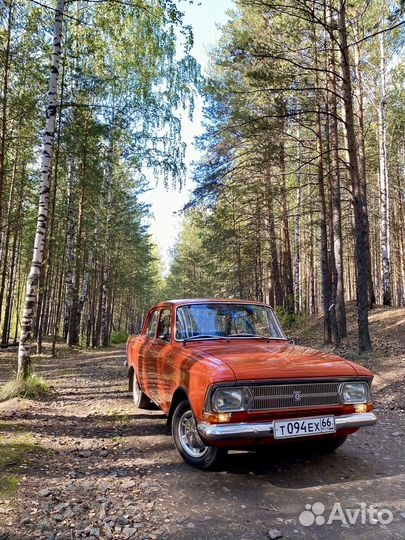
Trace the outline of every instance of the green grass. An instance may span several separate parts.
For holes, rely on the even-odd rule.
[[[0,500],[7,500],[11,499],[16,495],[18,488],[19,483],[17,477],[13,476],[5,476],[2,474],[0,474]]]
[[[37,444],[30,433],[23,431],[21,426],[17,427],[7,423],[0,423],[0,500],[7,500],[11,499],[15,496],[18,489],[19,481],[18,477],[24,466],[26,459],[30,454],[43,452],[45,450]],[[4,436],[7,431],[7,437]]]
[[[129,423],[130,420],[128,415],[122,415],[118,420],[119,424],[123,427],[126,427]]]
[[[4,401],[15,397],[19,397],[27,399],[37,399],[42,397],[49,393],[49,386],[45,380],[35,374],[31,374],[25,379],[13,379],[7,382],[0,390],[0,401]]]
[[[126,414],[122,414],[120,410],[114,409],[110,409],[107,413],[107,415],[113,417],[114,421],[117,421],[122,427],[126,427],[129,424],[130,420],[129,416]]]

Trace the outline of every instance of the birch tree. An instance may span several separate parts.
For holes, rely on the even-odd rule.
[[[62,39],[63,21],[65,0],[58,0],[55,17],[53,36],[53,49],[46,116],[46,120],[41,161],[41,180],[37,222],[32,262],[27,282],[25,299],[18,353],[18,363],[17,378],[27,378],[31,370],[30,350],[36,301],[37,289],[44,252],[44,244],[48,223],[49,198],[53,145],[56,123],[58,82]]]
[[[140,2],[76,2],[74,13],[65,15],[64,59],[60,80],[53,64],[51,93],[45,97],[44,90],[49,84],[48,64],[52,44],[48,38],[55,30],[55,16],[62,13],[59,3],[6,0],[0,6],[0,148],[1,152],[0,297],[0,331],[3,348],[17,343],[23,309],[25,284],[29,276],[21,344],[19,377],[29,372],[29,343],[36,335],[38,352],[47,352],[50,339],[52,356],[57,354],[61,342],[68,338],[71,343],[81,340],[95,345],[100,342],[103,303],[99,301],[103,278],[103,265],[106,249],[111,253],[106,288],[108,295],[106,334],[108,340],[116,328],[136,328],[149,304],[155,301],[159,285],[157,256],[147,231],[148,210],[137,200],[145,185],[142,167],[151,167],[163,182],[180,181],[184,170],[184,146],[181,141],[179,114],[186,114],[192,100],[199,69],[189,52],[191,36],[174,3],[163,0]],[[107,212],[105,143],[111,100],[111,87],[114,80],[119,83],[119,116],[124,120],[114,134],[117,142],[112,182],[113,204],[110,241],[106,243],[104,227]],[[54,109],[57,109],[58,135],[53,156]],[[40,213],[33,216],[38,203],[33,193],[38,184],[40,189]],[[47,108],[46,134],[42,141],[43,108]],[[38,222],[33,261],[32,252],[34,219]],[[58,105],[54,100],[55,81],[59,87]],[[81,205],[79,195],[85,178],[85,193]],[[35,152],[43,145],[42,163]],[[101,230],[96,240],[98,224]]]

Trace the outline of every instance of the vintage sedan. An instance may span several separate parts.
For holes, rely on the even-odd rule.
[[[317,450],[332,451],[341,446],[348,436],[363,426],[374,425],[376,418],[370,398],[370,391],[373,375],[368,369],[335,355],[296,345],[287,339],[272,308],[265,304],[251,301],[194,299],[168,301],[155,306],[148,313],[141,335],[129,337],[127,344],[127,360],[129,383],[135,406],[139,408],[147,408],[153,403],[167,415],[176,448],[186,463],[203,469],[211,467],[230,449],[254,449],[268,445],[316,441]]]

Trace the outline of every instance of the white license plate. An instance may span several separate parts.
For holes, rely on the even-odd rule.
[[[276,439],[311,436],[314,435],[321,435],[327,433],[332,433],[336,432],[335,417],[333,416],[324,416],[320,417],[303,418],[284,420],[277,420],[273,422],[273,434],[275,439]]]

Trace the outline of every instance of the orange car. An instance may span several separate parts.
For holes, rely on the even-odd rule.
[[[230,448],[252,448],[259,446],[284,443],[294,439],[298,443],[317,440],[317,450],[333,451],[343,443],[347,436],[362,426],[373,425],[376,419],[370,399],[370,391],[373,375],[368,369],[337,356],[305,347],[297,346],[286,338],[272,308],[262,303],[237,300],[193,300],[165,301],[149,310],[141,335],[129,337],[127,344],[127,358],[129,385],[136,407],[147,408],[153,402],[167,415],[176,448],[187,463],[200,468],[209,468]]]

